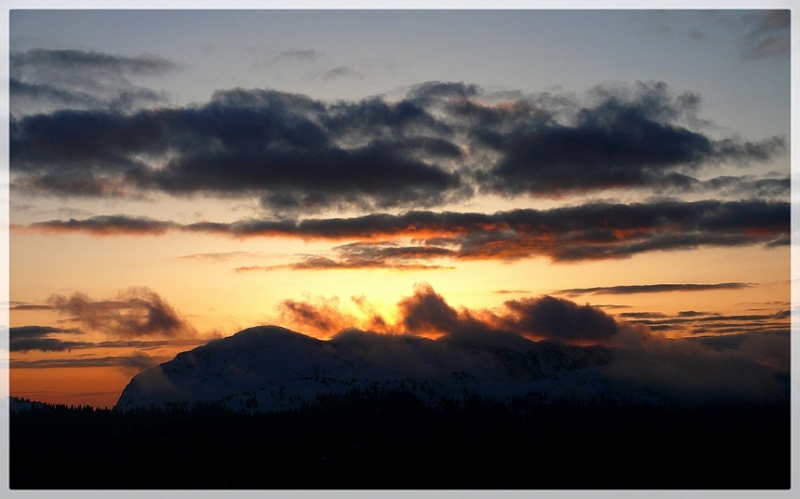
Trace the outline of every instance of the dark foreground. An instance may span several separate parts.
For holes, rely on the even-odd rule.
[[[529,399],[507,404],[490,403],[473,398],[463,403],[444,402],[429,408],[407,393],[353,393],[341,398],[321,398],[318,403],[292,412],[253,414],[235,413],[216,406],[126,412],[47,406],[10,414],[10,484],[12,489],[628,489],[790,489],[790,406],[737,405],[685,407],[622,406],[610,403],[580,404]]]

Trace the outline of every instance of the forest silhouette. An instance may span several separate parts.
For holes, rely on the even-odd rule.
[[[353,390],[341,395],[322,395],[291,410],[272,411],[232,410],[216,403],[179,404],[125,411],[75,406],[34,404],[10,414],[10,483],[12,489],[690,489],[790,489],[790,412],[788,404],[733,404],[669,406],[645,404],[621,404],[602,398],[589,403],[550,399],[540,394],[500,401],[471,396],[457,398],[443,397],[433,403],[424,403],[410,391],[381,389]]]

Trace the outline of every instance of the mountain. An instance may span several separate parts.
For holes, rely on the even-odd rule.
[[[626,402],[661,404],[688,401],[759,398],[765,401],[788,401],[788,375],[765,365],[719,355],[716,359],[687,357],[676,366],[661,353],[597,346],[577,346],[547,341],[536,342],[515,335],[489,331],[461,331],[434,340],[420,337],[371,333],[348,329],[328,340],[321,340],[277,326],[261,326],[250,328],[177,355],[173,360],[146,370],[131,378],[114,409],[125,410],[170,404],[221,403],[236,410],[265,411],[293,408],[322,394],[341,394],[353,389],[404,389],[429,402],[472,395],[493,399],[536,394],[549,398],[585,401],[602,399]]]
[[[30,410],[34,408],[42,409],[47,407],[47,404],[41,402],[28,400],[29,399],[22,399],[18,397],[9,397],[7,401],[2,401],[0,405],[8,407],[8,411],[13,412],[17,412]]]

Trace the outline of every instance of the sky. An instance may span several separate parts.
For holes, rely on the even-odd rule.
[[[11,395],[53,403],[112,407],[132,375],[206,342],[259,324],[277,324],[324,340],[347,328],[436,338],[468,326],[515,333],[533,339],[664,351],[665,345],[703,344],[704,354],[738,356],[788,371],[791,303],[790,21],[787,2],[763,2],[754,10],[553,10],[549,9],[469,10],[54,10],[20,8],[9,11],[8,76],[8,356]]]

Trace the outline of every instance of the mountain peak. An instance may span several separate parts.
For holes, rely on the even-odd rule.
[[[666,403],[683,400],[703,400],[709,389],[708,383],[688,372],[676,381],[668,359],[644,352],[634,353],[608,347],[583,347],[551,342],[536,342],[516,335],[487,331],[465,330],[434,340],[416,336],[377,334],[354,329],[343,331],[329,340],[321,340],[275,325],[260,325],[179,354],[173,360],[146,370],[135,376],[125,388],[116,406],[119,410],[179,403],[222,403],[232,408],[266,411],[296,407],[322,394],[340,394],[352,389],[382,388],[410,390],[422,398],[460,397],[469,394],[498,399],[544,393],[551,398],[570,398],[576,400],[614,399]],[[786,388],[777,381],[776,370],[754,363],[737,362],[733,368],[755,388],[750,394],[725,387],[726,397],[764,396],[789,397]],[[704,373],[710,369],[731,369],[722,358],[713,368],[706,361],[699,367]]]

